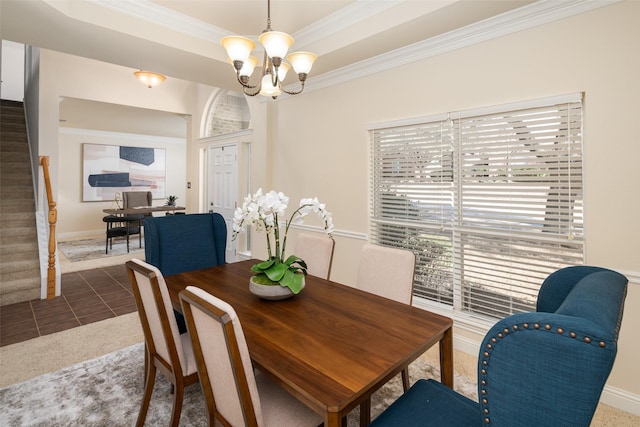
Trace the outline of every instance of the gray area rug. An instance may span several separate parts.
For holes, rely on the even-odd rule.
[[[109,249],[108,254],[105,254],[105,238],[77,240],[62,242],[58,242],[57,247],[70,262],[77,262],[98,259],[123,255],[127,254],[126,238],[113,238],[113,247]],[[129,254],[144,253],[144,237],[142,240],[142,248],[140,248],[140,243],[138,235],[130,236],[129,250]]]
[[[17,384],[0,389],[0,426],[133,426],[136,421],[143,392],[143,379],[144,349],[142,343]],[[162,375],[158,374],[145,425],[150,426],[168,425],[172,404],[171,385]],[[199,385],[195,384],[186,388],[180,426],[206,426],[206,409]],[[402,386],[398,375],[374,394],[372,398],[372,418],[379,414],[401,394]],[[409,367],[412,381],[421,378],[439,378],[439,370],[420,357]],[[454,380],[457,390],[474,399],[476,395],[476,386],[463,377],[456,376]],[[357,426],[359,421],[359,408],[348,415],[348,427]]]

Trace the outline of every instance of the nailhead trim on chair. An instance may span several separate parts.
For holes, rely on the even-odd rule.
[[[509,328],[504,328],[501,332],[497,333],[495,337],[491,337],[486,345],[486,350],[482,352],[483,358],[481,362],[483,367],[488,367],[491,353],[495,348],[495,344],[511,332]],[[530,330],[530,326],[527,322],[521,325],[515,324],[510,328],[514,332]],[[482,397],[480,403],[484,406],[488,405],[487,392],[486,388],[482,388],[480,391]],[[485,407],[482,407],[482,412],[484,417],[483,420],[485,424],[490,424],[489,409]],[[589,336],[583,336],[582,341],[587,344],[591,344],[592,340]],[[561,335],[565,335],[565,331],[563,327],[559,327],[554,331]],[[552,330],[552,326],[546,323],[543,328],[542,332]],[[577,338],[576,332],[571,331],[566,335],[573,339]],[[596,344],[602,348],[606,348],[606,342],[600,341]],[[481,378],[480,383],[483,387],[487,385],[487,381],[486,378]],[[486,377],[487,373],[487,369],[483,368],[480,371],[481,375]],[[536,323],[532,325],[534,330],[540,330],[540,325]]]

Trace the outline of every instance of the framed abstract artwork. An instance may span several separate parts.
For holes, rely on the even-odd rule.
[[[165,198],[166,188],[166,154],[165,149],[155,148],[92,144],[87,143],[83,145],[83,201],[109,201],[114,200],[116,193],[121,193],[127,191],[151,191],[154,199],[159,198]]]

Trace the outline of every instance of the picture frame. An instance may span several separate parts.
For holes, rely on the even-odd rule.
[[[166,195],[166,150],[161,148],[139,147],[83,143],[82,202],[105,201],[113,201],[118,193],[129,191],[151,191],[154,199],[164,199]]]

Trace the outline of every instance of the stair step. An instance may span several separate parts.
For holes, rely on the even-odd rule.
[[[0,305],[3,306],[20,302],[29,301],[35,299],[40,299],[41,293],[41,280],[39,276],[27,279],[23,279],[5,282],[3,278],[2,291],[0,294]]]
[[[16,226],[4,227],[0,229],[0,236],[2,240],[3,245],[11,244],[18,239],[21,241],[23,241],[28,238],[33,238],[37,240],[37,234],[35,224],[32,224],[24,226]]]
[[[3,290],[5,285],[8,282],[19,280],[28,279],[34,277],[39,277],[40,273],[40,269],[39,262],[35,261],[28,261],[20,262],[20,261],[5,263],[0,263],[0,275],[2,279]]]
[[[34,259],[38,259],[38,245],[36,240],[27,240],[19,242],[15,242],[10,245],[5,245],[4,242],[0,250],[0,262],[8,262],[10,261],[24,259],[28,256],[35,255]]]
[[[5,124],[20,123],[25,123],[24,113],[22,110],[18,111],[8,111],[4,109],[2,111],[2,115],[0,119],[0,124],[5,125]]]
[[[25,140],[10,140],[2,137],[2,132],[0,132],[0,138],[2,139],[2,143],[0,146],[0,152],[21,151],[29,152],[28,144],[26,140],[26,133],[25,136]]]
[[[4,130],[0,134],[1,138],[9,143],[14,143],[27,144],[28,139],[25,133],[16,131],[15,132]]]
[[[33,192],[33,187],[29,185],[24,185],[6,184],[4,181],[2,187],[0,187],[0,199],[5,199],[13,197],[16,194],[23,194]]]
[[[0,218],[0,225],[5,227],[18,226],[22,226],[30,224],[35,228],[36,224],[35,220],[36,216],[34,210],[30,210],[25,212],[8,212],[4,213]],[[3,204],[0,202],[0,206]]]
[[[0,202],[0,213],[4,215],[6,213],[16,213],[28,211],[35,211],[35,206],[33,200],[29,201],[28,200],[21,203],[17,203],[19,202],[4,204],[7,202]]]
[[[7,163],[17,163],[22,165],[25,164],[29,164],[30,158],[28,150],[24,150],[20,151],[3,152],[1,157],[3,166]]]
[[[37,246],[33,250],[29,251],[16,251],[5,254],[0,255],[0,263],[10,263],[19,261],[27,258],[34,259],[39,259],[39,254]],[[55,257],[60,257],[57,253]]]

